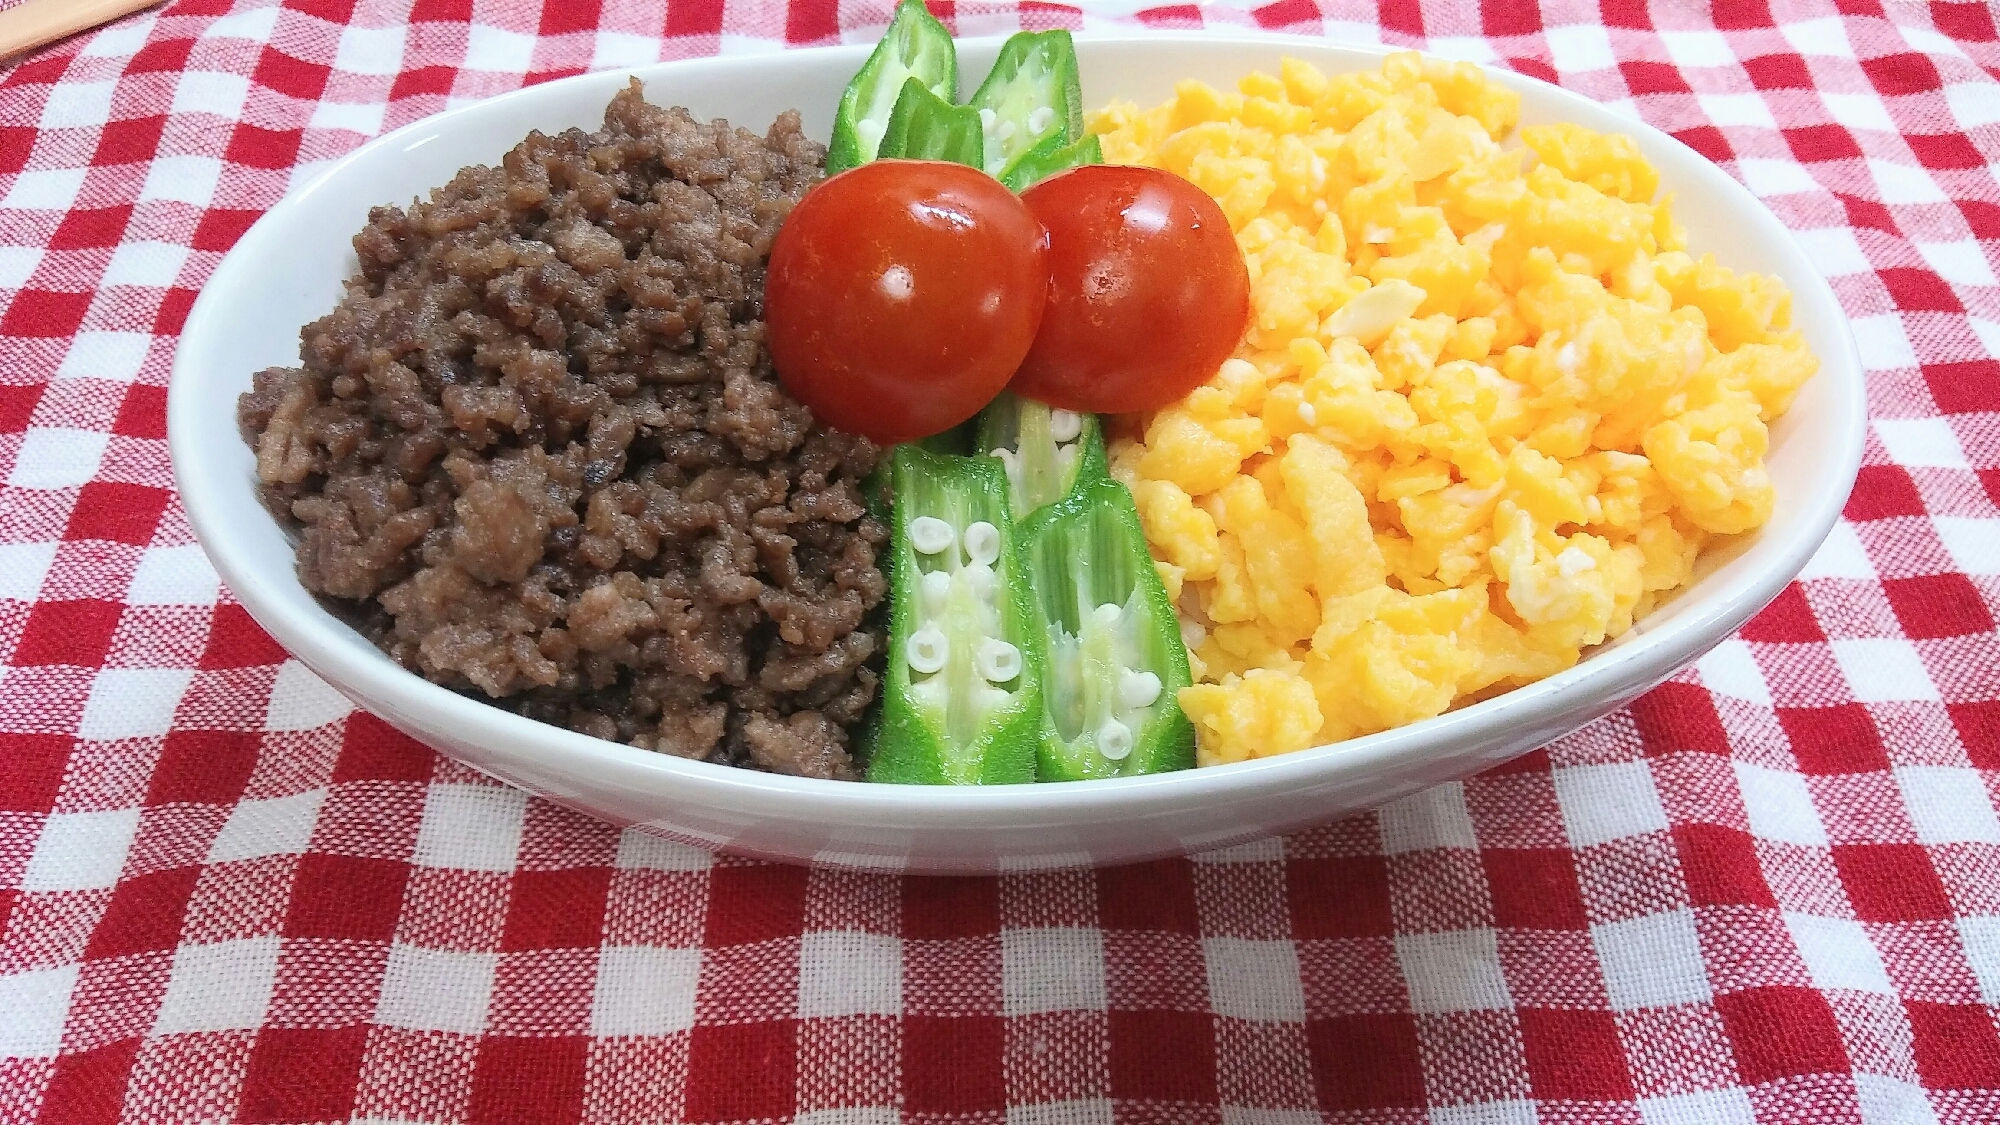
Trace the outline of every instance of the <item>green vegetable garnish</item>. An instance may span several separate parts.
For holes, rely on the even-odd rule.
[[[986,171],[1010,186],[1027,186],[1039,177],[1026,174],[1031,166],[1043,166],[1059,151],[1084,140],[1084,89],[1076,68],[1076,46],[1070,42],[1070,32],[1021,32],[1000,46],[1000,57],[967,103],[980,112],[980,125],[986,134]]]
[[[939,455],[910,444],[897,447],[891,461],[894,513],[890,550],[891,606],[888,657],[869,767],[871,781],[934,784],[995,784],[1033,781],[1043,712],[1039,638],[1033,634],[1029,588],[1014,547],[1005,473],[992,458]]]
[[[1124,485],[1098,472],[1084,477],[1068,495],[1025,520],[1020,530],[1021,554],[1033,586],[1036,623],[1046,639],[1037,661],[1044,667],[1044,708],[1037,772],[1042,781],[1068,781],[1156,773],[1190,768],[1194,763],[1194,731],[1177,702],[1178,691],[1192,682],[1178,618],[1154,567],[1133,500]]]
[[[955,47],[949,31],[927,10],[921,0],[901,0],[882,40],[848,85],[839,102],[825,168],[829,176],[875,159],[907,80],[914,77],[946,105],[957,103],[958,87]]]
[[[905,81],[902,93],[896,102],[877,153],[877,158],[945,160],[980,167],[982,138],[978,113],[969,106],[955,106],[937,96],[915,76]]]
[[[1080,476],[1101,475],[1105,470],[1105,454],[1099,422],[1094,414],[1062,410],[1003,391],[978,417],[977,452],[1000,461],[1009,479],[1011,509],[1018,520],[1068,494]]]
[[[1068,31],[1055,30],[1037,33],[1018,33],[1005,42],[989,74],[967,103],[980,112],[985,141],[983,165],[988,172],[1005,181],[1008,169],[1019,159],[1053,137],[1058,148],[1079,142],[1084,138],[1080,78],[1072,41]]]
[[[1062,30],[1017,33],[1005,42],[989,74],[965,106],[955,106],[957,79],[955,48],[948,31],[918,0],[902,0],[884,37],[842,94],[825,167],[829,176],[878,158],[940,159],[981,167],[1016,193],[1066,168],[1103,162],[1098,140],[1084,135],[1079,71],[1070,34]]]

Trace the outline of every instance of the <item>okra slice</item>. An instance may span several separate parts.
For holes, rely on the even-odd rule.
[[[1073,144],[1083,139],[1083,115],[1079,71],[1070,34],[1063,29],[1014,35],[1004,43],[989,74],[967,103],[979,111],[984,135],[984,169],[1004,182],[1006,170],[1019,158],[1054,137],[1058,147]]]
[[[890,548],[891,592],[890,633],[880,718],[870,757],[869,777],[876,782],[936,784],[992,784],[1034,781],[1043,707],[1039,646],[1033,638],[1030,593],[1016,553],[1004,471],[993,459],[939,455],[907,443],[897,448],[890,463],[895,515]]]
[[[1000,462],[1008,479],[1012,511],[1018,520],[1068,494],[1081,475],[1101,475],[1105,468],[1105,452],[1098,418],[1093,414],[1063,410],[1004,391],[978,415],[978,451]]]
[[[982,135],[978,113],[971,106],[955,106],[939,97],[918,78],[913,76],[906,81],[892,111],[876,154],[877,158],[945,160],[980,168],[982,156]]]
[[[837,110],[825,168],[830,176],[874,159],[906,82],[913,76],[948,105],[957,102],[958,85],[955,47],[949,31],[928,11],[921,0],[901,0],[885,35],[843,92]]]
[[[1131,495],[1122,483],[1100,473],[1086,475],[1067,496],[1023,521],[1020,547],[1033,587],[1035,612],[1043,629],[1044,704],[1037,773],[1043,781],[1067,781],[1157,773],[1190,768],[1194,763],[1194,731],[1177,702],[1178,691],[1191,683],[1190,669],[1176,614],[1154,567]]]
[[[999,174],[998,178],[1011,190],[1018,194],[1042,180],[1059,172],[1085,165],[1103,163],[1101,144],[1097,136],[1087,136],[1074,143],[1057,145],[1063,138],[1051,137],[1019,157]]]

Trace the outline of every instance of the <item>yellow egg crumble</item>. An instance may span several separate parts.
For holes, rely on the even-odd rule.
[[[1818,365],[1789,321],[1789,295],[1781,283],[1691,257],[1652,169],[1631,139],[1564,124],[1521,129],[1521,146],[1500,147],[1519,119],[1519,97],[1469,65],[1398,53],[1377,72],[1328,76],[1297,60],[1244,79],[1235,94],[1188,81],[1156,109],[1114,103],[1092,120],[1108,161],[1164,167],[1198,184],[1221,203],[1248,261],[1252,319],[1234,359],[1184,401],[1147,417],[1112,449],[1114,472],[1132,488],[1167,588],[1183,608],[1198,682],[1178,698],[1197,728],[1202,765],[1272,755],[1394,727],[1565,669],[1687,581],[1708,539],[1758,527],[1772,512],[1766,429]]]

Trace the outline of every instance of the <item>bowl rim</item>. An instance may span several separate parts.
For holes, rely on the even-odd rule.
[[[498,748],[527,740],[542,762],[609,775],[638,771],[740,807],[778,796],[806,812],[819,802],[837,802],[847,814],[909,824],[911,814],[963,816],[968,827],[1025,826],[1021,812],[1056,814],[1105,803],[1171,803],[1196,786],[1211,796],[1244,795],[1384,766],[1414,747],[1439,752],[1476,743],[1503,729],[1556,721],[1574,706],[1569,697],[1587,686],[1593,699],[1621,698],[1663,680],[1711,648],[1779,594],[1803,568],[1836,524],[1861,464],[1866,426],[1864,367],[1844,313],[1840,318],[1841,356],[1820,354],[1820,378],[1837,382],[1832,414],[1837,488],[1827,487],[1804,499],[1803,534],[1779,545],[1768,562],[1711,591],[1654,632],[1635,622],[1628,643],[1604,646],[1564,671],[1484,700],[1382,732],[1269,757],[1161,774],[1052,784],[1037,782],[984,786],[915,786],[796,777],[654,753],[539,722],[435,684],[389,660],[354,660],[331,640],[349,626],[320,606],[322,620],[297,618],[279,602],[278,588],[296,576],[262,574],[239,552],[210,486],[222,484],[195,444],[197,399],[186,340],[227,328],[219,294],[247,260],[234,246],[205,281],[178,338],[167,405],[167,437],[176,486],[195,536],[221,577],[249,613],[293,655],[351,699],[358,692],[387,709],[421,713],[475,741]],[[604,70],[512,90],[425,116],[359,145],[277,202],[235,244],[252,245],[292,204],[337,185],[348,167],[497,104],[531,99],[561,83],[604,80]],[[1217,32],[1125,30],[1076,33],[1078,44],[1136,45],[1178,42],[1268,48],[1287,44],[1380,58],[1406,48],[1245,29]],[[1781,232],[1799,261],[1811,265],[1795,235],[1742,182],[1679,140],[1637,117],[1617,117],[1649,155],[1661,147],[1711,166],[1726,206],[1760,215]],[[666,71],[696,79],[703,70],[812,54],[866,55],[873,44],[844,44],[746,56],[715,56],[609,69],[649,79]],[[1612,112],[1579,93],[1492,61],[1479,66],[1501,84]],[[1810,270],[1788,287],[1842,313],[1832,287],[1817,270]],[[1005,35],[960,38],[960,47],[996,46]]]

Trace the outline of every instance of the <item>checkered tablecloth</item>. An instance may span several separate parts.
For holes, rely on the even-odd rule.
[[[462,101],[588,68],[875,37],[887,0],[546,0],[180,0],[0,69],[0,950],[0,1122],[808,1122],[812,1125],[1407,1122],[1433,1125],[2000,1122],[2000,642],[2000,181],[2000,47],[1991,6],[1902,0],[1496,0],[1176,7],[1101,15],[1043,3],[941,5],[963,34],[1054,24],[1251,25],[1428,48],[1552,79],[1670,131],[1748,183],[1791,228],[1839,293],[1867,365],[1872,420],[1864,470],[1844,518],[1801,580],[1738,636],[1630,709],[1501,769],[1299,837],[1121,870],[945,880],[842,874],[722,859],[608,827],[489,782],[350,710],[255,627],[202,559],[171,488],[162,412],[176,334],[201,282],[255,216],[367,137]]]

